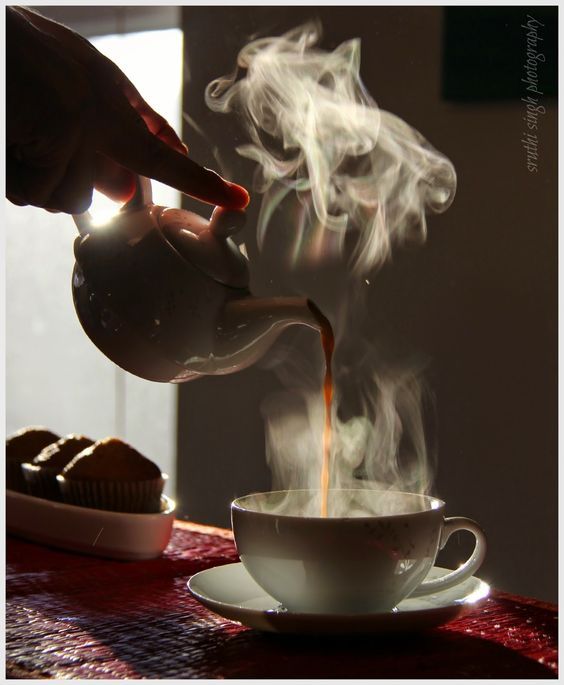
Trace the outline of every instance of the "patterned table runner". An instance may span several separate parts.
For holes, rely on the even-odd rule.
[[[557,612],[554,606],[497,592],[473,612],[447,625],[421,634],[382,637],[328,638],[265,634],[246,628],[209,612],[186,592],[187,579],[197,571],[238,560],[230,531],[176,521],[170,545],[160,559],[138,562],[120,562],[64,552],[7,537],[6,657],[8,678],[151,679],[279,678],[557,678]]]

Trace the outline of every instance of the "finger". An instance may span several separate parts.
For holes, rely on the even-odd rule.
[[[127,77],[112,61],[104,58],[104,66],[107,71],[111,73],[111,77],[112,87],[114,87],[123,94],[131,106],[143,120],[148,130],[154,135],[174,149],[183,154],[187,154],[187,149],[166,119],[151,108],[133,84]]]
[[[24,144],[14,146],[10,151],[10,167],[14,169],[16,176],[19,180],[20,194],[20,199],[29,204],[39,207],[45,207],[49,199],[64,177],[69,161],[74,153],[80,137],[80,128],[77,124],[66,127],[53,136],[43,136]]]
[[[124,92],[130,104],[142,118],[150,132],[169,146],[182,154],[187,154],[187,148],[182,142],[172,127],[165,118],[152,109],[130,82],[124,76]]]
[[[167,120],[151,108],[125,74],[111,60],[88,44],[81,46],[81,57],[89,63],[92,72],[93,84],[99,88],[105,100],[111,102],[115,105],[121,100],[121,109],[125,111],[124,104],[132,108],[144,122],[148,130],[181,154],[187,154],[187,149]]]
[[[144,176],[158,180],[186,194],[208,203],[235,209],[244,208],[249,202],[248,192],[240,186],[226,181],[213,171],[201,167],[191,159],[173,149],[161,140],[150,133],[141,117],[130,107],[126,110],[119,105],[105,110],[98,119],[98,139],[99,151],[124,166]]]
[[[6,176],[7,184],[6,195],[9,201],[19,206],[27,206],[29,205],[43,208],[48,196],[43,192],[42,175],[38,175],[34,169],[30,170],[29,164],[16,159],[8,159]],[[39,189],[41,200],[38,202],[36,193]]]
[[[29,204],[27,201],[20,196],[16,194],[10,193],[7,189],[6,196],[7,198],[11,203],[21,207],[26,206]]]
[[[135,174],[112,160],[105,155],[98,153],[95,160],[95,168],[94,185],[96,189],[111,199],[117,202],[129,202],[135,191]]]
[[[9,147],[6,156],[6,196],[9,201],[18,206],[26,206],[28,203],[24,197],[23,188],[21,180],[20,165],[18,161],[14,159],[10,153],[10,149]]]
[[[92,200],[94,177],[94,157],[92,149],[87,142],[83,141],[69,162],[64,177],[46,204],[49,209],[56,210],[70,214],[79,214],[86,211],[90,206]]]

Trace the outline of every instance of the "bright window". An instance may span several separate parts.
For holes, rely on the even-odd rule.
[[[170,477],[166,491],[174,497],[176,481],[176,387],[171,385],[151,383],[125,373],[104,357],[83,332],[74,311],[70,286],[73,257],[72,245],[77,233],[71,216],[51,214],[40,209],[17,207],[6,201],[6,410],[7,434],[26,425],[44,425],[60,434],[72,432],[84,433],[94,439],[115,435],[127,441],[157,463]],[[118,64],[152,107],[164,116],[178,132],[181,128],[182,32],[178,29],[106,36],[92,39],[97,48]],[[156,203],[179,207],[179,193],[154,182],[153,196]],[[98,211],[102,203],[96,198],[92,211]]]

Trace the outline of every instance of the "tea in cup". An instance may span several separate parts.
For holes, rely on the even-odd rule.
[[[404,492],[358,489],[329,491],[327,516],[319,516],[320,490],[291,490],[252,494],[234,500],[231,507],[233,531],[240,559],[247,571],[262,588],[289,610],[300,612],[366,613],[390,611],[405,598],[433,593],[458,585],[477,571],[486,556],[486,538],[480,526],[469,518],[444,516],[445,502],[434,497]],[[469,559],[458,569],[432,580],[425,579],[451,534],[460,530],[471,531],[477,541]]]

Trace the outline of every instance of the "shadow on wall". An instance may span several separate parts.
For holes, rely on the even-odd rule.
[[[434,491],[447,501],[447,515],[467,515],[481,522],[489,537],[489,553],[480,575],[499,588],[556,602],[557,592],[557,299],[557,209],[556,104],[546,96],[542,102],[546,109],[538,123],[539,172],[528,172],[522,142],[525,104],[516,99],[462,103],[443,100],[441,83],[444,10],[436,7],[274,8],[184,8],[183,19],[188,76],[185,95],[185,112],[205,131],[213,145],[197,135],[188,122],[183,135],[197,161],[222,170],[237,181],[251,184],[253,166],[232,150],[243,139],[233,118],[208,112],[203,101],[204,88],[211,79],[231,71],[238,49],[257,31],[275,35],[317,14],[326,30],[322,46],[329,49],[356,35],[362,38],[361,76],[380,107],[395,113],[415,127],[454,163],[459,179],[456,201],[444,216],[430,218],[427,244],[415,249],[396,250],[393,258],[370,283],[367,331],[389,347],[423,355],[431,361],[426,375],[437,401],[438,469]],[[279,386],[271,371],[254,367],[233,376],[206,379],[179,387],[178,479],[181,511],[194,520],[229,525],[228,505],[233,496],[270,487],[264,454],[264,431],[259,407],[263,398]],[[259,257],[253,230],[261,201],[255,194],[243,236],[252,264],[252,290],[261,295],[307,291],[331,314],[331,294],[336,282],[329,268],[312,275],[291,276],[277,260],[275,247]],[[519,82],[527,46],[524,29],[516,46],[514,81]],[[441,563],[454,565],[467,554],[463,539]],[[312,354],[316,344],[314,335],[299,336],[302,354]],[[520,9],[515,9],[509,20],[514,35]],[[485,41],[474,46],[487,56],[492,44]],[[488,24],[490,8],[474,8]],[[286,342],[299,339],[289,331]]]

